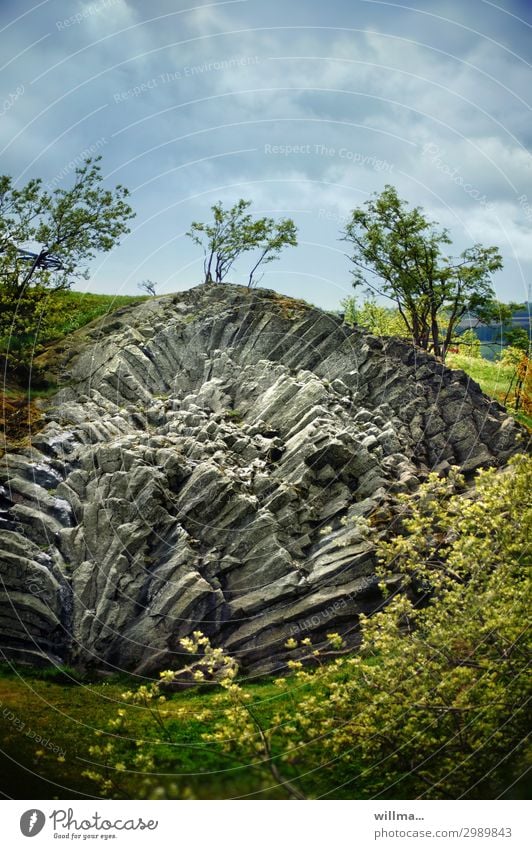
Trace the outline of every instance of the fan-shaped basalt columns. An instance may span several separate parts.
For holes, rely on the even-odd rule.
[[[47,422],[28,448],[4,457],[0,484],[0,539],[3,581],[0,602],[0,642],[6,655],[35,659],[53,657],[86,666],[136,670],[144,674],[180,663],[179,639],[199,628],[233,652],[245,669],[255,672],[271,671],[284,663],[286,638],[298,634],[318,639],[330,630],[340,630],[356,643],[357,614],[374,610],[380,604],[373,545],[362,522],[377,509],[392,511],[395,495],[414,491],[430,469],[459,464],[467,473],[485,464],[502,464],[519,446],[520,428],[464,374],[448,370],[431,357],[396,339],[381,340],[349,327],[336,316],[268,291],[211,285],[124,309],[74,335],[54,363],[61,387],[46,411]]]

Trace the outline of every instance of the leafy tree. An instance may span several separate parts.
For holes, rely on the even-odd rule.
[[[502,259],[496,247],[484,247],[479,244],[467,249],[456,259],[444,254],[444,248],[452,242],[446,229],[439,230],[434,223],[428,220],[420,207],[409,208],[407,202],[399,198],[395,187],[387,185],[380,195],[376,194],[361,207],[354,209],[341,237],[352,246],[351,260],[354,265],[354,287],[365,285],[369,290],[394,302],[414,344],[443,358],[452,342],[456,326],[464,314],[471,311],[479,315],[484,310],[484,319],[497,308],[490,280],[490,274],[502,267]],[[442,334],[439,319],[443,310],[447,316],[447,328]]]
[[[259,267],[278,258],[284,246],[297,246],[297,232],[294,222],[290,219],[282,219],[277,222],[271,218],[254,219],[247,211],[251,205],[251,201],[241,199],[229,209],[224,209],[221,201],[211,207],[213,214],[213,222],[209,224],[194,221],[187,235],[198,245],[202,247],[204,252],[204,282],[208,284],[213,282],[220,283],[224,281],[234,264],[243,254],[254,251],[258,252],[258,256],[249,273],[248,286],[254,286],[256,272]]]
[[[15,188],[9,175],[0,177],[0,337],[15,337],[27,344],[34,341],[45,312],[50,293],[69,288],[74,280],[88,277],[87,263],[100,251],[109,252],[129,229],[126,222],[135,215],[126,201],[128,190],[118,184],[113,191],[103,188],[99,158],[87,160],[75,170],[73,187],[66,189],[57,189],[52,193],[43,190],[41,179],[32,179],[21,189]]]
[[[512,371],[509,385],[503,400],[504,404],[517,411],[521,410],[527,415],[532,414],[532,366],[528,352],[518,347],[509,346],[503,350],[501,357],[501,363],[506,366],[510,366]]]
[[[256,285],[255,275],[259,267],[277,259],[285,246],[297,246],[297,230],[294,223],[291,219],[283,219],[278,222],[271,218],[263,218],[256,222],[250,239],[255,242],[258,257],[249,274],[248,287]]]
[[[199,222],[192,222],[190,230],[187,234],[196,244],[203,248],[204,254],[204,284],[223,282],[237,258],[247,249],[245,233],[247,233],[252,224],[252,216],[246,212],[252,202],[241,199],[228,210],[224,209],[221,201],[211,207],[213,214],[213,221],[210,225]]]
[[[516,411],[522,410],[529,417],[532,413],[532,365],[530,357],[527,353],[523,353],[520,362],[517,367],[517,378],[514,393]]]

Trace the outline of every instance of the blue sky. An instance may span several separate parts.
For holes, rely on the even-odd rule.
[[[271,265],[261,284],[332,309],[351,291],[349,266],[338,234],[349,211],[391,182],[410,203],[422,205],[432,218],[450,229],[457,253],[475,242],[500,246],[506,266],[493,280],[500,299],[525,300],[532,277],[532,175],[530,106],[532,46],[532,9],[527,2],[472,0],[411,0],[412,5],[378,0],[262,0],[231,0],[208,3],[162,0],[71,0],[0,0],[0,173],[10,173],[20,183],[39,175],[52,187],[67,186],[76,163],[88,152],[101,153],[106,181],[128,185],[137,214],[132,231],[118,249],[94,262],[86,290],[135,294],[140,279],[158,280],[160,293],[185,289],[201,281],[201,255],[185,234],[192,220],[207,220],[212,203],[249,197],[257,214],[293,217],[299,229],[299,248],[286,250],[279,262]],[[245,282],[245,262],[232,275],[233,282]]]

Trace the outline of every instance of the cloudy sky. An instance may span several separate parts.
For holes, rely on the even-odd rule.
[[[299,229],[299,247],[286,250],[279,262],[270,266],[261,284],[333,309],[350,290],[349,264],[339,234],[347,213],[390,182],[402,197],[425,208],[429,216],[451,230],[456,253],[476,242],[500,246],[506,266],[493,280],[500,299],[525,300],[532,277],[532,191],[530,97],[532,90],[532,10],[529,0],[406,0],[402,3],[380,0],[237,0],[201,3],[190,0],[39,0],[0,0],[0,173],[11,173],[18,184],[39,175],[52,187],[67,186],[76,164],[88,153],[101,153],[106,181],[128,185],[137,215],[131,232],[118,249],[94,262],[90,281],[81,288],[103,292],[134,293],[144,277],[158,281],[161,293],[187,288],[201,281],[201,253],[185,235],[191,220],[208,220],[210,206],[220,199],[229,204],[240,197],[252,199],[255,213],[293,217]],[[244,264],[232,276],[233,282],[246,282]]]

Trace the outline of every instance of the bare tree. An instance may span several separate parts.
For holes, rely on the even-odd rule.
[[[138,282],[138,288],[143,291],[145,291],[148,295],[152,296],[156,296],[156,288],[159,284],[155,282],[148,279]]]

